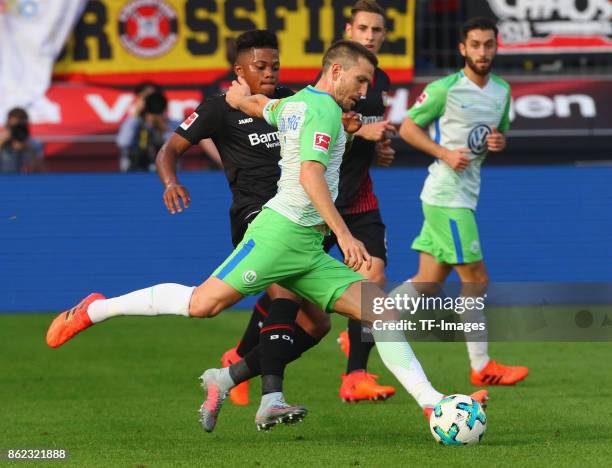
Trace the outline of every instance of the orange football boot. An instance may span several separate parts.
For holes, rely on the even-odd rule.
[[[96,293],[92,293],[84,299],[77,305],[69,310],[58,315],[51,324],[47,332],[46,341],[49,346],[55,348],[60,346],[82,331],[90,327],[93,323],[87,313],[88,308],[94,301],[98,300],[107,299],[102,294]]]
[[[233,404],[241,406],[248,405],[249,401],[249,382],[248,380],[239,384],[231,389],[229,395]],[[241,360],[242,358],[237,354],[236,347],[230,349],[223,354],[221,359],[222,367],[228,367],[232,364]]]
[[[486,410],[489,397],[489,393],[488,390],[479,390],[469,395],[472,399],[478,402],[482,407],[482,408]],[[424,408],[423,407],[423,412],[428,420],[428,422],[435,407],[429,406]],[[447,395],[442,396],[445,398]]]
[[[486,366],[479,372],[472,369],[470,375],[471,384],[476,386],[497,385],[513,385],[520,381],[524,380],[529,375],[529,370],[527,367],[519,366],[508,366],[500,364],[493,360],[489,360]]]
[[[345,354],[347,358],[349,357],[350,349],[350,342],[349,335],[347,330],[343,330],[339,335],[337,339],[337,343],[339,344],[341,351]]]
[[[376,380],[378,376],[370,374],[363,370],[359,370],[349,374],[341,374],[342,382],[339,393],[341,399],[346,402],[356,402],[368,400],[372,401],[385,400],[393,396],[396,392],[394,387],[388,386],[384,386],[377,384]]]

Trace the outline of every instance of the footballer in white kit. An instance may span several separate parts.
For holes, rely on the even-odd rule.
[[[462,297],[483,297],[489,280],[485,265],[475,215],[480,189],[480,167],[489,152],[502,151],[507,143],[504,134],[508,129],[511,92],[509,84],[491,72],[492,63],[497,51],[497,28],[493,20],[477,17],[469,20],[462,26],[459,50],[466,61],[462,70],[429,84],[408,112],[400,130],[400,136],[414,147],[434,157],[421,194],[424,221],[421,231],[411,246],[420,253],[418,273],[403,287],[416,289],[423,294],[436,294],[452,270],[456,271],[462,282]],[[467,344],[471,367],[471,382],[475,385],[510,385],[522,380],[529,374],[527,367],[502,365],[489,358],[486,327],[481,333],[471,335]],[[463,321],[487,322],[481,310],[461,315]]]

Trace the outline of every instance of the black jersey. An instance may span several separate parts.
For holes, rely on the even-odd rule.
[[[253,118],[227,104],[224,94],[205,99],[190,117],[188,117],[174,132],[196,145],[200,140],[210,138],[215,144],[221,156],[226,177],[233,195],[233,201],[230,213],[234,214],[246,207],[257,205],[261,206],[276,194],[280,170],[278,165],[280,158],[280,143],[277,130],[266,123],[264,119]],[[290,89],[278,87],[275,92],[274,98],[288,97],[294,93]]]
[[[344,155],[343,161],[340,170],[339,190],[336,205],[341,212],[352,205],[360,191],[361,186],[368,181],[369,168],[375,156],[375,143],[356,136],[348,153]],[[379,68],[376,67],[373,80],[369,86],[365,98],[361,99],[353,110],[363,115],[363,124],[365,124],[383,120],[385,111],[385,96],[390,86],[390,80],[387,74]]]

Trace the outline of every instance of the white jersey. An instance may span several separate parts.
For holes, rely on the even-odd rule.
[[[278,100],[271,100],[264,109],[263,116],[270,125],[278,128],[281,147],[281,159],[279,163],[281,170],[277,194],[264,205],[283,215],[299,225],[308,226],[323,224],[323,220],[304,190],[300,182],[301,162],[306,161],[317,161],[326,167],[325,176],[333,201],[338,195],[339,171],[347,141],[342,122],[342,111],[330,94],[309,86],[292,96]]]
[[[428,127],[430,136],[437,143],[450,150],[466,147],[470,149],[470,163],[463,172],[456,172],[442,160],[436,159],[429,167],[429,173],[421,193],[421,199],[424,203],[435,206],[476,209],[480,190],[480,167],[488,151],[486,140],[494,128],[503,133],[509,129],[509,111],[511,99],[510,85],[492,73],[483,89],[469,79],[462,70],[442,79],[433,82],[427,86],[407,115],[412,120],[421,127]]]

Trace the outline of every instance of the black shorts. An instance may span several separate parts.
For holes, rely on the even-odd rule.
[[[380,211],[377,209],[371,211],[355,214],[342,215],[347,227],[355,238],[364,243],[366,249],[371,256],[380,258],[387,264],[386,228],[381,217]],[[338,241],[333,233],[324,239],[324,248],[327,253]]]
[[[232,241],[235,248],[240,243],[249,225],[261,211],[263,207],[263,204],[255,204],[250,206],[242,207],[237,211],[231,210],[230,213],[230,218]]]

